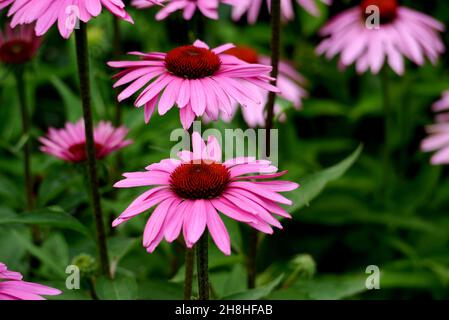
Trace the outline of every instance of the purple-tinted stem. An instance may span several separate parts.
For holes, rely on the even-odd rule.
[[[91,105],[91,98],[89,76],[88,46],[87,43],[87,25],[80,22],[80,28],[76,30],[75,34],[76,42],[76,49],[80,87],[80,91],[82,103],[84,121],[85,125],[86,147],[88,173],[89,191],[95,223],[97,248],[100,260],[100,265],[102,273],[106,276],[111,277],[110,266],[108,256],[105,227],[100,199],[99,188],[99,183],[97,173],[96,155],[93,131],[93,125]]]
[[[272,85],[276,86],[279,67],[280,53],[281,18],[281,7],[280,0],[271,0],[271,64],[272,66],[271,77],[275,79],[271,81]],[[256,230],[251,230],[250,232],[248,253],[247,270],[248,277],[247,282],[250,289],[255,287],[257,272],[256,264],[258,241],[258,234]],[[271,148],[271,136],[269,132],[273,128],[274,109],[275,101],[277,96],[275,92],[269,92],[268,101],[266,107],[267,113],[265,127],[267,131],[265,147],[266,149],[266,156],[269,157]]]
[[[208,232],[205,230],[203,234],[195,246],[197,254],[197,262],[198,284],[199,300],[209,300],[209,296],[210,288],[208,270]]]

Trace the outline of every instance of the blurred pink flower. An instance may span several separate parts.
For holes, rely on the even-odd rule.
[[[76,123],[66,123],[65,128],[60,129],[50,128],[46,137],[38,138],[42,144],[41,151],[49,154],[66,161],[76,163],[86,161],[86,146],[84,126],[84,121],[80,120]],[[129,130],[124,127],[114,128],[109,122],[101,121],[94,130],[94,139],[97,159],[101,159],[113,152],[132,144],[132,140],[124,140]]]
[[[64,38],[69,38],[71,34],[76,26],[77,21],[87,22],[101,13],[103,7],[118,17],[132,23],[132,19],[125,10],[125,4],[120,0],[0,0],[0,9],[4,8],[12,4],[8,12],[8,17],[12,16],[11,26],[14,27],[19,24],[28,24],[36,21],[35,31],[38,36],[45,34],[51,26],[57,23],[60,34]]]
[[[190,20],[198,9],[204,16],[212,19],[218,20],[218,9],[220,2],[226,4],[233,4],[238,2],[241,0],[162,0],[157,2],[148,0],[132,0],[132,5],[137,8],[142,9],[148,8],[157,5],[163,5],[164,7],[158,12],[156,16],[156,20],[162,20],[166,18],[173,13],[182,9],[183,13],[183,18],[186,20]]]
[[[279,97],[290,103],[298,110],[302,107],[302,99],[307,96],[307,93],[301,86],[305,81],[301,74],[300,74],[287,62],[281,61],[279,65],[279,74],[277,80],[277,86],[280,90]],[[242,110],[243,118],[249,127],[263,127],[265,124],[265,120],[266,116],[265,107],[268,100],[268,92],[261,90],[261,94],[264,98],[261,104],[251,108],[243,107]],[[271,65],[271,58],[260,55],[254,50],[248,47],[239,46],[226,51],[225,53],[236,57],[248,63],[256,63],[266,65]],[[286,118],[279,103],[276,103],[275,108],[275,115],[283,122]],[[234,104],[233,109],[233,113],[229,115],[221,113],[222,120],[226,122],[230,122],[238,109],[238,105]]]
[[[421,150],[425,152],[430,152],[437,151],[432,157],[430,162],[434,165],[449,164],[449,95],[449,91],[445,91],[440,100],[433,104],[432,110],[437,113],[436,118],[436,124],[431,125],[426,127],[426,131],[430,135],[421,142]]]
[[[249,64],[232,56],[222,53],[235,46],[231,44],[226,44],[211,50],[205,43],[198,40],[192,45],[182,46],[174,49],[167,53],[154,52],[148,53],[134,52],[130,53],[141,57],[141,61],[117,61],[108,63],[110,67],[126,69],[114,76],[119,80],[113,85],[116,87],[129,84],[118,96],[119,101],[126,99],[141,89],[145,87],[135,102],[136,107],[145,106],[145,121],[148,123],[157,105],[160,116],[164,115],[176,104],[180,111],[180,119],[185,130],[190,127],[196,116],[207,115],[210,119],[217,120],[220,111],[228,114],[232,114],[232,107],[235,102],[248,108],[252,108],[261,104],[264,98],[261,94],[261,90],[278,92],[280,91],[269,83],[272,79],[269,75],[272,67],[259,64]]]
[[[0,262],[0,300],[45,300],[41,295],[57,295],[62,294],[60,290],[52,288],[39,284],[23,281],[23,276],[18,272],[10,271],[4,263]]]
[[[448,90],[444,92],[443,93],[441,99],[434,103],[432,107],[433,111],[437,113],[435,118],[437,122],[449,122],[449,90]]]
[[[278,193],[296,189],[300,185],[287,181],[259,181],[283,176],[287,171],[276,173],[277,169],[267,160],[257,160],[253,157],[232,159],[221,163],[222,152],[219,142],[211,135],[206,146],[199,133],[194,132],[192,136],[193,152],[182,150],[178,155],[180,159],[166,159],[146,167],[146,172],[133,172],[124,174],[125,179],[116,183],[114,187],[123,188],[146,186],[158,186],[145,192],[133,201],[129,206],[113,223],[114,227],[123,223],[157,205],[146,224],[143,237],[143,245],[152,253],[164,237],[169,243],[178,238],[182,230],[185,243],[190,248],[197,242],[207,227],[217,247],[228,256],[231,252],[230,237],[218,211],[230,218],[247,224],[263,233],[272,234],[272,226],[282,229],[281,224],[272,214],[287,218],[291,217],[278,203],[289,205],[293,203]]]
[[[398,6],[396,0],[364,0],[361,5],[347,10],[333,18],[320,32],[322,36],[326,37],[317,48],[317,53],[330,59],[341,53],[340,64],[343,68],[355,63],[357,72],[362,73],[369,70],[374,74],[378,73],[386,62],[399,75],[404,74],[404,56],[419,65],[424,65],[426,57],[434,64],[440,55],[446,50],[438,32],[445,31],[444,25],[431,17],[403,6]],[[371,21],[368,17],[366,10],[371,5],[378,6],[380,13],[380,26],[366,24]]]
[[[253,24],[256,22],[262,7],[263,0],[238,0],[233,6],[232,16],[234,20],[240,20],[245,13],[247,14],[248,23]],[[287,21],[294,19],[295,13],[293,2],[295,0],[281,0],[281,14],[283,19]],[[306,10],[306,11],[315,16],[319,16],[319,11],[318,7],[316,3],[318,0],[296,0],[296,2]],[[319,0],[324,3],[328,5],[332,4],[332,0]],[[270,8],[271,0],[267,0],[267,4]]]
[[[27,25],[19,26],[13,29],[6,23],[4,31],[0,30],[0,62],[7,64],[21,64],[30,61],[36,54],[41,44],[41,38],[36,36],[34,33],[32,25]]]

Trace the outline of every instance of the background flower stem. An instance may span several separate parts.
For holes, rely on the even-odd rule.
[[[31,211],[33,207],[33,185],[31,169],[31,154],[30,131],[30,117],[28,108],[26,100],[26,85],[24,79],[24,69],[20,66],[15,72],[16,84],[20,107],[22,122],[22,126],[23,136],[25,139],[25,143],[23,147],[23,156],[24,178],[25,189],[26,207],[26,211]]]
[[[271,81],[272,85],[276,86],[279,66],[280,54],[281,17],[281,11],[280,0],[273,0],[271,3],[271,63],[272,67],[271,76],[275,79]],[[258,239],[258,234],[256,230],[251,230],[250,232],[247,268],[248,277],[247,282],[250,289],[255,287],[257,271],[256,266]],[[265,146],[266,150],[265,154],[269,157],[271,148],[271,136],[269,132],[273,127],[274,109],[276,98],[276,92],[269,92],[266,108],[267,113],[265,127],[267,131],[266,136],[266,141]]]
[[[186,300],[190,300],[192,295],[192,290],[194,258],[195,253],[194,248],[190,249],[186,247],[185,256],[185,271],[184,294],[184,299]],[[193,132],[193,125],[188,129],[189,140],[190,140],[189,144],[189,148],[192,152],[193,150],[192,136]]]
[[[113,22],[112,20],[113,28],[113,45],[114,55],[115,59],[119,59],[119,58],[122,53],[121,46],[121,42],[122,36],[121,38],[120,22],[119,18],[114,15],[112,16]],[[114,125],[118,127],[119,126],[120,126],[122,121],[122,117],[121,106],[118,100],[116,99],[115,111],[114,120]]]
[[[97,249],[99,254],[101,273],[111,278],[106,239],[106,235],[99,191],[99,185],[97,173],[97,169],[94,138],[93,131],[93,125],[91,105],[91,97],[89,79],[89,68],[87,38],[87,27],[84,23],[80,23],[80,28],[76,30],[75,34],[77,59],[80,85],[80,89],[85,127],[87,163],[88,169],[89,190],[95,222],[97,242]]]
[[[209,292],[210,288],[209,284],[208,267],[208,233],[206,230],[196,244],[197,262],[198,284],[199,300],[209,300]]]

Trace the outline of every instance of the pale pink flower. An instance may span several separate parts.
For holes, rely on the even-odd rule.
[[[439,122],[449,122],[449,90],[443,92],[441,99],[434,103],[432,107],[433,111],[437,113],[436,116],[436,121]]]
[[[445,31],[444,25],[430,16],[403,6],[398,6],[396,0],[364,0],[361,5],[347,10],[333,18],[321,31],[321,35],[326,37],[317,48],[317,54],[324,54],[329,60],[340,53],[340,66],[344,68],[354,63],[356,64],[356,70],[360,73],[370,70],[373,74],[377,74],[386,62],[399,75],[404,74],[404,56],[418,65],[424,65],[426,57],[434,64],[440,55],[446,50],[438,32]],[[370,24],[366,24],[371,22],[365,9],[372,5],[378,6],[380,13],[380,25],[376,27]]]
[[[177,11],[183,11],[183,18],[186,20],[190,20],[194,15],[197,10],[202,14],[207,17],[211,19],[217,20],[219,18],[218,13],[218,8],[220,3],[231,4],[239,2],[241,0],[163,0],[155,3],[154,1],[146,0],[132,0],[132,5],[139,9],[144,9],[152,7],[156,5],[161,5],[165,6],[158,12],[156,16],[156,20],[162,20],[166,18],[173,13]]]
[[[94,17],[98,16],[104,7],[113,14],[122,19],[132,23],[132,19],[125,10],[125,4],[120,0],[12,0],[0,0],[0,9],[11,6],[8,12],[8,17],[12,16],[11,26],[14,27],[19,24],[27,24],[36,22],[35,30],[36,35],[40,36],[46,33],[52,25],[57,24],[60,33],[63,38],[69,38],[76,26],[79,20],[86,23]]]
[[[75,123],[66,123],[65,127],[61,129],[50,128],[46,137],[40,137],[39,139],[42,144],[41,151],[49,154],[66,161],[76,163],[86,161],[86,145],[84,123],[83,119]],[[132,140],[124,140],[129,130],[124,127],[114,128],[110,122],[101,121],[94,130],[94,138],[96,154],[96,159],[101,159],[113,152],[123,148],[131,144]]]
[[[46,300],[41,296],[46,295],[57,295],[62,294],[60,290],[48,287],[40,284],[23,281],[23,277],[21,273],[8,270],[6,265],[0,261],[0,300]]]
[[[305,81],[301,74],[299,74],[287,61],[280,61],[279,68],[279,73],[277,79],[277,86],[280,90],[279,97],[293,105],[296,110],[302,109],[302,99],[307,96],[307,93],[301,86]],[[250,127],[261,127],[265,126],[265,122],[266,114],[265,107],[268,100],[268,92],[261,90],[261,94],[264,98],[260,105],[250,108],[245,107],[241,108],[244,120],[248,125]],[[248,63],[256,63],[266,65],[271,65],[271,58],[259,54],[251,48],[240,46],[231,49],[223,53],[232,55]],[[283,113],[281,105],[277,102],[275,105],[275,114],[281,122],[286,119],[285,113]],[[233,109],[233,113],[229,115],[222,113],[221,115],[221,119],[226,122],[230,122],[238,109],[238,105],[234,104]]]
[[[449,95],[449,91],[445,91],[440,100],[433,104],[432,110],[436,113],[436,123],[425,128],[429,136],[422,141],[421,146],[421,150],[425,152],[430,152],[437,151],[431,158],[431,163],[434,165],[449,164]]]
[[[192,152],[183,150],[178,155],[180,159],[165,159],[160,162],[148,166],[144,172],[133,172],[124,174],[125,179],[114,184],[118,188],[127,188],[145,186],[155,186],[134,200],[129,206],[113,223],[114,227],[123,223],[157,205],[146,224],[143,236],[143,246],[152,253],[164,237],[166,241],[171,242],[178,238],[181,232],[187,247],[191,248],[198,240],[207,228],[217,247],[228,256],[231,252],[230,237],[219,213],[246,224],[266,234],[274,233],[272,227],[283,228],[273,214],[290,219],[290,215],[277,203],[289,205],[293,202],[278,193],[296,189],[300,185],[287,181],[275,181],[270,179],[284,175],[287,171],[276,173],[277,169],[267,160],[257,160],[251,157],[237,158],[221,162],[222,154],[221,148],[216,138],[210,135],[206,146],[199,133],[194,132],[192,136]]]
[[[7,64],[21,64],[30,61],[36,54],[41,44],[41,38],[36,36],[33,30],[33,25],[27,25],[19,26],[13,29],[6,23],[5,29],[0,31],[0,62]]]
[[[144,106],[145,120],[148,123],[157,105],[159,114],[164,116],[175,104],[180,112],[180,119],[184,128],[188,129],[196,117],[205,115],[217,121],[220,111],[231,115],[233,103],[236,103],[251,108],[262,104],[263,98],[260,88],[266,91],[280,92],[277,88],[268,83],[273,79],[269,76],[272,67],[259,64],[250,64],[222,52],[234,47],[232,44],[226,44],[211,50],[205,43],[198,40],[192,45],[179,47],[167,53],[154,52],[148,53],[135,52],[130,53],[141,57],[141,61],[122,61],[108,62],[109,66],[124,69],[114,77],[119,80],[113,85],[116,87],[128,84],[118,97],[119,102],[125,99],[144,88],[135,102],[136,107]]]
[[[240,0],[233,4],[232,18],[235,20],[240,20],[245,13],[247,13],[248,24],[254,24],[257,20],[263,4],[263,0]],[[282,19],[286,21],[293,20],[295,16],[294,0],[281,0],[281,13]],[[318,7],[316,3],[318,0],[296,0],[296,2],[308,12],[317,17],[320,13]],[[330,5],[332,4],[332,0],[320,0],[323,3]],[[268,8],[271,6],[271,0],[266,0]]]

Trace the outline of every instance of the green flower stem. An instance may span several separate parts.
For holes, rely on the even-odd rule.
[[[247,285],[249,289],[251,289],[255,288],[257,271],[256,265],[258,242],[258,232],[255,230],[251,229],[249,235],[248,244],[248,248],[247,271]]]
[[[114,16],[112,17],[113,21],[113,39],[114,55],[115,59],[118,59],[122,53],[121,46],[121,39],[120,20],[118,17]],[[116,101],[115,110],[114,121],[114,125],[118,127],[119,126],[120,126],[122,121],[122,117],[121,106],[117,99]]]
[[[272,67],[271,76],[275,79],[270,83],[276,87],[279,67],[280,53],[281,17],[281,11],[280,0],[273,0],[271,3],[271,63]],[[257,271],[256,265],[258,242],[258,232],[255,230],[250,230],[249,247],[247,261],[247,275],[248,277],[247,282],[250,289],[255,287]],[[273,127],[274,111],[274,107],[277,95],[273,92],[269,92],[268,101],[266,106],[267,114],[265,125],[267,131],[266,136],[266,141],[265,146],[266,150],[265,154],[269,157],[271,148],[271,136],[269,132]]]
[[[108,255],[105,228],[99,192],[99,183],[97,173],[96,155],[93,131],[93,125],[91,105],[91,98],[89,78],[89,65],[88,56],[87,33],[87,25],[80,23],[80,28],[75,33],[78,68],[80,85],[80,89],[85,127],[87,161],[89,189],[90,196],[95,222],[97,242],[97,248],[100,260],[100,267],[103,274],[109,277],[111,277]]]
[[[271,63],[272,67],[271,76],[275,79],[270,83],[276,87],[277,82],[277,78],[279,69],[280,51],[280,47],[281,21],[281,13],[280,0],[273,0],[271,3],[271,52],[272,52],[271,59]],[[273,128],[274,111],[274,107],[277,94],[270,91],[269,93],[267,105],[266,104],[267,115],[265,124],[265,128],[269,131]],[[267,131],[266,138],[266,153],[268,157],[270,156],[271,136]]]

